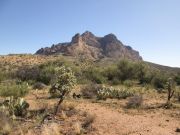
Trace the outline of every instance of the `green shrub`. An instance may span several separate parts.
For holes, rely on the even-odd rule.
[[[11,77],[10,76],[9,74],[11,73],[8,73],[5,71],[0,70],[0,82],[1,82]]]
[[[167,77],[165,77],[163,73],[158,73],[160,72],[157,73],[154,75],[152,80],[151,83],[155,88],[159,89],[160,88],[164,89],[167,81]]]
[[[116,85],[121,84],[121,81],[117,78],[113,78],[112,82],[111,80],[112,85]]]
[[[133,86],[133,82],[129,80],[127,80],[122,83],[127,87],[132,87]]]
[[[6,82],[1,82],[0,87],[0,96],[5,97],[13,96],[16,97],[22,97],[24,96],[28,93],[29,89],[28,91],[28,87],[27,83],[23,82],[17,83],[19,82],[11,81],[4,81]]]
[[[178,84],[176,85],[180,85],[180,72],[179,74],[175,76],[175,82]]]
[[[105,83],[107,79],[106,78],[103,74],[103,70],[102,70],[99,68],[88,68],[84,73],[87,79],[88,79],[95,83],[100,84]]]
[[[121,60],[118,64],[117,66],[118,70],[118,76],[121,81],[124,81],[129,79],[133,79],[135,75],[134,68],[134,64],[131,62],[127,60]]]
[[[134,71],[136,75],[135,76],[136,79],[139,80],[139,83],[142,84],[150,83],[152,78],[151,77],[151,73],[152,75],[151,70],[148,66],[149,65],[144,64],[146,63],[139,62],[137,63],[135,63],[134,66]]]
[[[179,86],[175,88],[175,93],[174,94],[176,99],[180,102],[180,87]]]
[[[117,81],[118,79],[118,73],[117,75],[118,70],[116,65],[111,65],[111,66],[105,69],[104,74],[107,78],[109,80],[107,81],[112,81],[116,79]]]
[[[43,67],[41,64],[40,69],[40,73],[37,79],[38,82],[41,82],[47,85],[51,83],[55,78],[57,73],[56,70],[56,66],[52,65],[45,65],[47,66],[43,65]]]

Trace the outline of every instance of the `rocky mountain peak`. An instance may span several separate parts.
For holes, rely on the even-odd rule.
[[[98,37],[96,36],[92,33],[88,31],[87,31],[82,34],[77,33],[74,37],[73,35],[71,42],[67,43],[60,43],[51,47],[42,48],[35,53],[41,55],[46,55],[59,54],[68,55],[78,57],[78,55],[82,55],[82,54],[91,59],[99,59],[107,57],[117,59],[122,58],[126,58],[134,60],[142,60],[142,57],[140,56],[138,51],[134,50],[133,49],[133,48],[129,46],[125,46],[114,34],[109,34],[103,37]]]
[[[71,44],[72,43],[77,43],[82,42],[82,38],[80,34],[79,33],[75,34],[72,38]]]
[[[96,36],[92,33],[88,31],[85,31],[81,36],[84,38],[92,38]]]
[[[113,33],[109,34],[105,36],[104,36],[103,40],[104,38],[105,42],[117,42],[118,41],[117,37],[113,34],[111,34]]]

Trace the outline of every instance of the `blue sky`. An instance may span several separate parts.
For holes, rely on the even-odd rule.
[[[82,33],[87,30],[92,32],[98,36],[103,36],[109,33],[114,33],[124,44],[129,45],[140,52],[144,60],[166,65],[180,67],[180,4],[180,0],[0,0],[0,54],[19,53],[33,53],[38,49],[42,47],[50,46],[55,43],[70,41],[72,36],[76,33]]]

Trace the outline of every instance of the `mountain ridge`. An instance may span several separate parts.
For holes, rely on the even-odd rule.
[[[47,47],[39,49],[35,54],[40,55],[47,55],[62,54],[66,56],[71,56],[78,57],[83,55],[84,56],[91,59],[100,59],[106,57],[118,59],[121,58],[126,58],[128,59],[141,61],[142,59],[142,57],[140,56],[138,51],[134,50],[131,46],[127,46],[123,44],[120,40],[118,40],[116,36],[113,34],[112,33],[104,36],[105,37],[98,37],[96,36],[92,33],[88,31],[87,31],[82,34],[80,34],[78,33],[73,36],[71,41],[69,42],[63,43],[59,43],[50,47]]]

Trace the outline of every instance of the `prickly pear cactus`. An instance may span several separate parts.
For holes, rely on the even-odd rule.
[[[9,97],[4,101],[3,106],[4,110],[7,110],[9,112],[9,116],[10,115],[14,118],[17,116],[25,116],[27,114],[27,110],[29,106],[29,104],[22,98],[17,98],[17,99],[13,97]]]

